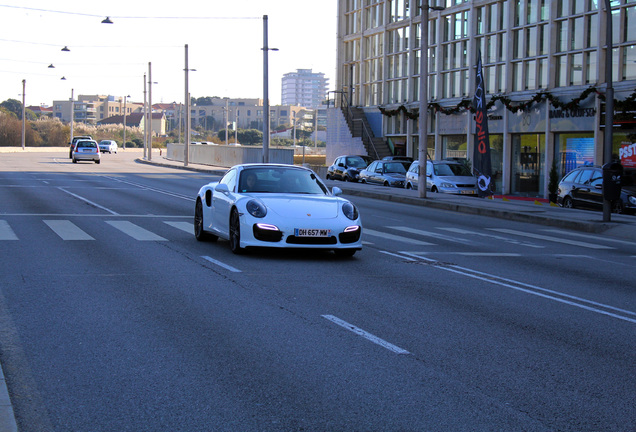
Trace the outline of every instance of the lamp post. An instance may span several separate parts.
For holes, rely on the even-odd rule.
[[[270,122],[268,86],[268,50],[277,51],[279,50],[276,48],[268,48],[268,16],[264,14],[263,19],[263,98],[264,109],[263,116],[263,163],[268,163],[269,161]]]
[[[185,102],[185,126],[184,130],[185,134],[184,161],[184,166],[188,166],[189,160],[189,149],[191,137],[190,132],[190,114],[190,104],[189,81],[188,51],[188,44],[185,44],[185,96],[184,94]]]
[[[421,35],[420,58],[420,78],[419,101],[419,131],[418,162],[419,166],[418,185],[418,193],[420,198],[426,198],[426,174],[428,141],[428,50],[429,40],[428,36],[429,30],[429,9],[437,11],[445,10],[443,6],[430,6],[427,4],[422,4],[421,8],[422,12],[421,17]]]
[[[71,144],[73,140],[73,134],[74,134],[73,130],[74,122],[74,89],[72,89],[71,91],[71,95],[70,116],[70,134]]]
[[[147,109],[147,87],[146,74],[144,74],[144,82],[143,80],[144,86],[144,137],[143,158],[147,160],[147,145],[148,127],[148,123],[147,118],[148,120]]]
[[[131,96],[129,95],[128,95],[124,97],[124,105],[123,124],[123,149],[125,152],[126,144],[126,125],[127,127],[126,117],[127,113],[126,112],[127,98]]]
[[[606,18],[606,61],[605,65],[606,83],[605,129],[604,136],[604,149],[603,164],[610,163],[612,158],[613,138],[614,106],[613,71],[613,27],[611,9],[611,0],[605,0]],[[611,202],[605,198],[604,193],[603,204],[603,221],[608,223],[611,219]]]
[[[26,81],[24,78],[22,81],[23,90],[22,93],[22,121],[21,140],[22,150],[25,150],[25,91]]]
[[[151,61],[148,64],[148,81],[149,85],[148,92],[149,123],[148,144],[148,160],[151,161],[152,159],[152,84],[151,65]]]

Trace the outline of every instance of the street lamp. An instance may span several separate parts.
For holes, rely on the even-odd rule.
[[[421,7],[422,12],[421,19],[421,39],[420,62],[419,121],[419,135],[418,158],[419,169],[418,182],[418,190],[420,198],[426,198],[426,174],[428,141],[428,51],[429,13],[429,9],[436,11],[444,10],[444,6],[430,6],[424,3]]]
[[[604,140],[604,152],[603,163],[606,164],[612,162],[613,135],[614,111],[613,67],[613,27],[611,11],[611,0],[605,0],[606,18],[606,61],[605,65],[606,83],[605,129]],[[603,221],[608,223],[611,219],[611,202],[605,198],[605,194],[603,194]]]
[[[126,128],[127,124],[126,119],[127,111],[126,113],[127,107],[126,109],[127,102],[127,98],[128,98],[132,96],[128,95],[124,97],[124,105],[123,124],[123,149],[125,152],[126,144]]]
[[[22,129],[21,140],[22,150],[25,150],[25,112],[25,93],[26,81],[24,78],[22,81],[23,90],[22,93]]]
[[[264,105],[263,122],[264,120],[263,129],[263,163],[268,163],[269,161],[270,122],[268,86],[268,50],[278,51],[278,48],[268,48],[268,16],[263,14],[263,93]]]

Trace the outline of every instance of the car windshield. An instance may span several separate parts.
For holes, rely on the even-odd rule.
[[[440,176],[470,176],[472,175],[468,169],[464,165],[458,164],[436,164],[434,167],[434,171],[435,175]]]
[[[359,157],[347,157],[346,160],[346,165],[350,167],[357,168],[366,168],[368,164],[365,160]]]
[[[240,173],[239,190],[242,193],[280,193],[303,194],[315,194],[324,195],[328,194],[328,190],[325,185],[321,182],[313,172],[298,168],[276,167],[270,168],[255,168],[245,169]]]
[[[384,166],[384,172],[387,173],[395,173],[404,174],[406,173],[406,169],[403,163],[399,162],[392,162],[390,163],[385,163]]]

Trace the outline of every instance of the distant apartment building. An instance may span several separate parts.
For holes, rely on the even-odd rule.
[[[192,105],[190,108],[191,128],[201,127],[206,130],[217,132],[227,128],[233,129],[235,125],[240,129],[263,129],[263,100],[256,98],[239,98],[235,99],[227,98],[211,98],[210,103],[203,105]],[[278,105],[270,107],[270,126],[274,128],[281,125],[291,125],[305,108],[301,106]],[[168,130],[176,128],[178,124],[183,124],[185,117],[183,104],[153,104],[153,110],[160,110],[165,113],[169,123]]]
[[[323,73],[315,73],[310,69],[297,69],[297,71],[284,74],[282,79],[281,102],[282,105],[297,105],[312,108],[319,108],[326,99],[328,88],[328,80]]]
[[[76,100],[72,100],[53,101],[53,117],[59,118],[63,122],[71,122],[71,103],[73,106],[73,121],[91,124],[95,124],[107,118],[119,115],[123,115],[125,109],[127,115],[143,111],[143,104],[128,101],[124,101],[124,97],[93,95],[78,95]]]

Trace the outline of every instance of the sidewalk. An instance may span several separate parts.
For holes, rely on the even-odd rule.
[[[561,228],[571,229],[593,234],[601,234],[621,240],[636,242],[636,215],[612,214],[610,222],[603,222],[603,215],[601,211],[573,209],[567,209],[552,205],[544,200],[523,200],[498,196],[493,199],[486,199],[468,196],[427,193],[427,198],[420,198],[418,191],[355,183],[327,180],[326,184],[330,187],[336,186],[342,189],[344,195],[365,197],[458,212],[475,215],[480,215]],[[190,164],[185,168],[182,162],[169,160],[162,156],[156,156],[150,161],[137,158],[137,162],[220,175],[226,172],[228,168],[197,164]]]

